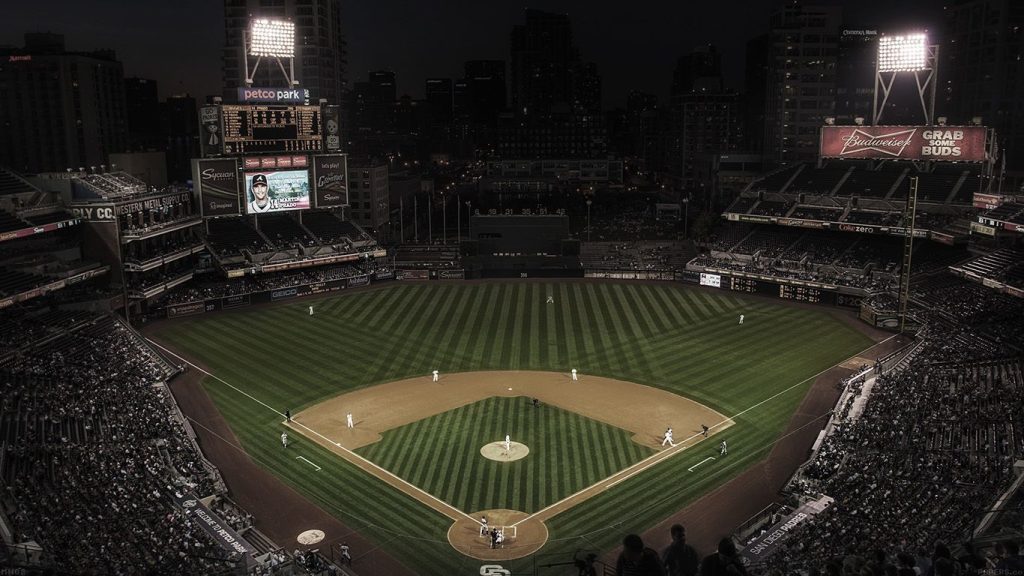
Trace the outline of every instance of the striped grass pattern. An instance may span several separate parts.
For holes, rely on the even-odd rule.
[[[467,512],[489,509],[509,509],[532,513],[602,480],[655,452],[633,442],[628,432],[552,406],[533,407],[527,397],[509,398],[493,397],[386,432],[381,442],[356,450],[359,454],[459,509]],[[484,444],[503,440],[506,433],[510,433],[514,441],[526,445],[534,456],[506,463],[481,458],[480,449]]]
[[[731,416],[779,394],[741,417],[727,433],[731,454],[688,473],[687,468],[716,453],[710,442],[703,443],[633,477],[547,522],[552,538],[541,553],[558,557],[580,548],[603,549],[615,546],[625,533],[645,529],[763,458],[809,387],[808,378],[869,346],[867,338],[826,311],[677,285],[564,282],[497,282],[478,284],[394,284],[383,288],[199,317],[161,327],[161,337],[199,361],[220,378],[277,410],[272,411],[219,381],[207,378],[205,386],[249,453],[257,461],[324,508],[424,574],[476,573],[478,563],[451,550],[445,537],[450,521],[309,442],[299,442],[284,454],[280,448],[280,414],[287,408],[294,412],[342,392],[389,381],[428,374],[435,366],[444,372],[525,369],[564,371],[570,369],[654,386],[684,395]],[[448,461],[417,458],[408,444],[384,442],[365,451],[413,478],[422,478],[439,496],[468,507],[488,505],[492,496],[437,477],[456,472]],[[525,511],[542,505],[555,494],[574,491],[574,477],[591,477],[576,464],[568,472],[543,469],[514,496]],[[430,450],[440,450],[447,440],[429,438],[442,432],[425,426],[419,433]],[[642,454],[624,446],[614,457],[625,462]],[[505,567],[532,573],[532,560],[524,559]],[[319,473],[294,457],[301,455],[323,467]],[[677,430],[677,441],[695,432]],[[305,312],[310,302],[316,307],[313,318]],[[473,470],[468,479],[485,484]],[[740,314],[747,316],[743,326],[736,325]],[[536,485],[556,485],[541,492]]]

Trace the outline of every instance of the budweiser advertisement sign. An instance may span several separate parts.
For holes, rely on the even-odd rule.
[[[903,126],[823,126],[821,134],[820,156],[824,158],[852,158],[981,162],[987,160],[986,145],[987,128],[974,126],[967,127]]]

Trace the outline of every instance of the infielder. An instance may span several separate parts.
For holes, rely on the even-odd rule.
[[[727,445],[726,441],[723,440],[720,445],[720,456],[722,456],[727,455],[728,451]]]
[[[488,521],[486,516],[482,516],[481,521],[480,536],[486,536],[489,534],[488,525]]]
[[[505,451],[508,452],[510,451],[510,435],[506,435],[504,443]]]
[[[313,316],[314,314],[313,306],[309,306],[308,312],[309,310],[309,316]]]
[[[671,447],[675,447],[673,439],[673,430],[669,426],[664,434],[664,438],[661,446],[664,446],[667,442]]]
[[[739,317],[739,325],[742,325],[744,322],[744,316],[742,313]]]
[[[347,413],[346,417],[347,425],[348,428],[354,428],[353,416],[352,413]]]
[[[286,448],[287,448],[288,444],[288,437],[286,432],[282,432],[281,437],[282,446]]]
[[[571,377],[572,381],[578,381],[577,369],[573,368],[571,371]]]
[[[439,371],[435,369],[435,370],[432,371],[432,378],[433,382],[438,382],[439,380]]]

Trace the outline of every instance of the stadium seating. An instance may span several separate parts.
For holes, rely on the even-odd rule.
[[[1022,302],[955,278],[945,273],[926,279],[915,288],[915,316],[927,323],[926,331],[916,351],[895,370],[889,371],[874,382],[861,416],[851,418],[846,405],[831,416],[836,425],[813,458],[789,486],[794,493],[806,495],[824,494],[834,499],[833,506],[794,529],[773,556],[759,568],[765,571],[780,568],[790,571],[824,568],[827,563],[858,555],[864,560],[879,551],[882,563],[895,561],[897,552],[915,555],[945,541],[952,546],[967,539],[985,511],[1014,480],[1013,463],[1024,451],[1024,428],[1015,424],[1024,421],[1024,366],[1014,334],[986,332],[977,329],[1008,315],[1020,318],[1024,310]],[[864,381],[846,383],[855,398],[863,393]]]
[[[263,252],[272,249],[256,230],[250,226],[246,218],[242,217],[212,219],[208,221],[209,229],[207,237],[207,242],[212,251],[222,256],[237,255],[243,249],[247,249],[255,253]]]
[[[297,246],[311,246],[316,244],[316,240],[307,234],[298,223],[289,214],[269,214],[259,216],[258,225],[263,234],[279,248],[289,248]]]
[[[172,399],[164,386],[154,385],[167,379],[172,370],[113,317],[96,315],[84,322],[81,314],[45,314],[31,317],[51,330],[65,330],[42,346],[30,347],[0,366],[0,442],[6,446],[0,471],[6,500],[14,506],[10,518],[15,542],[36,541],[43,549],[42,565],[59,567],[62,573],[149,573],[156,567],[164,573],[195,574],[227,571],[237,562],[171,502],[173,493],[185,491],[203,496],[216,494],[218,482],[205,465],[183,423],[176,417]]]

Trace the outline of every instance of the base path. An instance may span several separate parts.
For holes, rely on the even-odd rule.
[[[531,554],[543,546],[547,533],[544,521],[606,490],[617,483],[704,439],[700,434],[702,423],[715,423],[714,432],[719,432],[732,425],[732,420],[704,405],[667,391],[631,382],[581,374],[575,382],[569,374],[537,371],[488,371],[443,374],[438,382],[433,382],[431,374],[365,388],[331,398],[295,414],[287,426],[453,520],[455,524],[449,532],[449,540],[456,549],[470,557],[493,560],[517,558]],[[631,432],[633,441],[660,451],[642,461],[533,514],[511,510],[483,512],[489,516],[500,513],[518,533],[503,548],[493,549],[479,534],[479,511],[471,513],[457,509],[356,454],[352,450],[377,442],[386,431],[495,396],[535,398],[539,401]],[[512,442],[512,452],[505,454],[503,441],[496,439],[480,448],[481,457],[508,461],[529,456],[527,446]],[[660,450],[665,426],[673,426],[680,440],[673,448]],[[346,416],[353,413],[355,427],[347,427]]]

